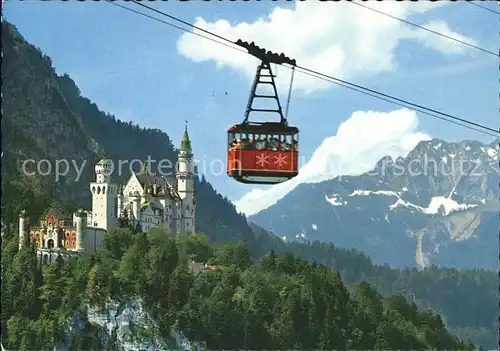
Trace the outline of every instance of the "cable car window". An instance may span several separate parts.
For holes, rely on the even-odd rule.
[[[243,147],[244,142],[245,138],[245,133],[240,133],[239,136],[238,143],[240,148]]]
[[[267,135],[267,148],[268,150],[272,150],[273,144],[273,140],[272,135]]]
[[[250,133],[248,135],[248,139],[246,147],[247,150],[250,150],[254,148],[254,135]]]
[[[241,146],[243,150],[247,150],[252,149],[252,145],[250,141],[250,138],[251,134],[243,133],[242,132]]]
[[[298,134],[294,134],[293,136],[292,145],[293,151],[297,151],[298,147]]]
[[[277,135],[272,135],[271,137],[270,135],[269,150],[276,151],[278,150],[279,146],[279,136]]]
[[[237,132],[239,133],[235,133],[235,139],[233,145],[234,148],[239,149],[241,146],[241,133]]]
[[[281,144],[281,150],[286,151],[290,151],[291,147],[291,139],[292,141],[291,135],[283,135],[282,138],[283,142]]]
[[[229,147],[232,147],[235,140],[235,137],[233,133],[228,133],[228,143]]]
[[[258,135],[256,135],[256,149],[259,150],[264,150],[266,146],[266,136],[262,134]]]

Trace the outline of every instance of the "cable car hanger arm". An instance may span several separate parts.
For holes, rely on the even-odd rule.
[[[234,43],[237,45],[247,49],[248,53],[264,62],[278,64],[278,65],[287,64],[291,66],[296,66],[296,60],[290,58],[282,53],[279,55],[270,51],[265,49],[258,46],[253,42],[250,43],[242,41],[243,40],[239,39]]]
[[[262,61],[259,66],[258,66],[252,86],[250,96],[245,113],[244,124],[248,123],[249,114],[253,111],[258,112],[272,112],[280,114],[280,123],[287,125],[286,116],[288,112],[284,117],[274,80],[275,76],[272,71],[270,64],[273,63],[279,65],[286,64],[292,66],[292,71],[296,66],[296,60],[290,58],[281,53],[279,55],[256,45],[254,42],[250,43],[238,39],[235,44],[246,49],[248,53]],[[278,109],[255,109],[251,107],[255,98],[261,98],[274,99],[278,105]],[[257,94],[256,90],[257,84],[268,84],[272,86],[273,91],[273,95],[265,95]],[[260,78],[270,78],[271,81],[264,81]],[[287,113],[290,98],[290,90],[289,93],[287,107]],[[269,74],[261,74],[262,70],[268,71]],[[293,84],[293,72],[292,77],[291,84]]]

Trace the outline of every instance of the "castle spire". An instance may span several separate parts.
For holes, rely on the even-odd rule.
[[[191,154],[192,152],[191,144],[188,133],[187,126],[187,119],[185,122],[185,130],[181,143],[180,151],[182,151],[188,154]]]

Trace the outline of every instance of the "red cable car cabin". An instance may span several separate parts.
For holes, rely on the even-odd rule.
[[[238,40],[236,44],[246,48],[249,53],[261,60],[256,72],[245,114],[244,121],[240,124],[235,125],[228,130],[228,149],[227,174],[239,182],[254,184],[274,184],[281,183],[298,175],[298,138],[299,130],[295,127],[289,126],[281,107],[270,63],[279,64],[287,64],[293,66],[287,104],[287,115],[293,80],[294,69],[296,62],[283,54],[278,55],[257,46],[253,43],[249,43]],[[281,122],[249,122],[249,116],[252,112],[278,114]],[[276,108],[253,108],[254,99],[272,100],[277,104]],[[267,93],[257,91],[257,86],[264,86],[272,89],[267,89]]]
[[[229,176],[242,183],[263,184],[274,184],[283,182],[295,177],[298,173],[298,136],[299,132],[298,128],[274,122],[266,122],[264,123],[244,123],[231,127],[228,131],[228,138],[229,144],[228,149],[227,172]]]

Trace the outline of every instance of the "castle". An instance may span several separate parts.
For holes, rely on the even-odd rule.
[[[89,184],[92,195],[92,211],[79,210],[71,217],[59,209],[51,208],[43,215],[38,226],[30,227],[26,211],[21,211],[19,218],[19,248],[21,249],[28,238],[37,248],[37,255],[41,261],[50,262],[60,255],[77,255],[81,252],[95,252],[101,249],[103,239],[108,231],[117,226],[119,218],[127,218],[132,225],[139,226],[144,232],[155,226],[166,226],[171,234],[195,233],[196,196],[194,187],[195,181],[195,169],[190,139],[186,128],[181,143],[175,176],[170,178],[162,176],[151,175],[145,166],[140,174],[132,173],[123,186],[119,186],[111,182],[112,161],[102,160],[95,165],[96,181]]]

